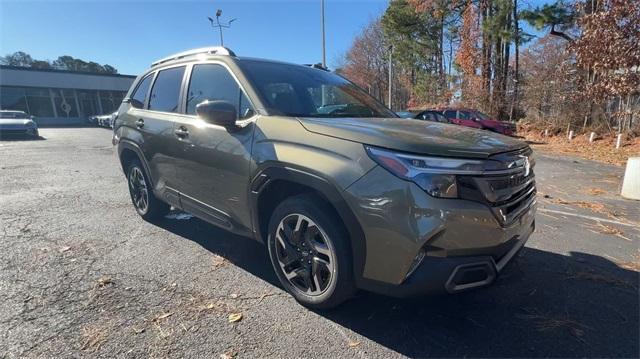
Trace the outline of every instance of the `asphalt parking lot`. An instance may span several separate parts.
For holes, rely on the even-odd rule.
[[[42,140],[0,140],[0,357],[220,357],[356,357],[360,358],[419,357],[638,357],[639,320],[640,202],[621,199],[618,195],[623,169],[578,159],[537,153],[539,200],[537,230],[522,253],[492,287],[459,295],[401,300],[364,293],[335,310],[315,313],[299,305],[279,287],[263,247],[254,241],[229,234],[184,213],[173,213],[155,225],[139,219],[129,200],[126,184],[110,142],[111,131],[97,128],[41,129]],[[230,324],[228,315],[241,313],[242,319]]]

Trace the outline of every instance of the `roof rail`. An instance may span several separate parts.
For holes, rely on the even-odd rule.
[[[236,56],[234,52],[226,47],[217,46],[215,47],[206,47],[195,49],[189,50],[171,55],[162,59],[153,62],[151,66],[153,67],[158,65],[169,61],[178,59],[199,54],[212,54],[221,55]]]

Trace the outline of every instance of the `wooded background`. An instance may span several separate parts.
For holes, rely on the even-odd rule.
[[[392,62],[392,108],[396,110],[427,108],[441,106],[460,106],[476,108],[499,119],[516,121],[524,118],[535,126],[558,131],[570,129],[640,135],[640,0],[585,0],[559,1],[536,8],[526,8],[517,0],[392,0],[384,14],[364,28],[345,55],[338,71],[382,101],[388,103],[390,51]],[[523,30],[525,22],[544,35],[535,36]]]

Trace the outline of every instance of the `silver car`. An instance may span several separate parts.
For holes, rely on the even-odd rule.
[[[39,134],[37,125],[33,119],[33,117],[22,111],[1,110],[0,113],[0,136],[11,135],[24,135],[36,138],[39,137]]]

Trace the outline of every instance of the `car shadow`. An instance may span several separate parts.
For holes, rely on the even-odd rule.
[[[317,311],[318,314],[386,348],[410,357],[638,357],[639,320],[638,271],[623,268],[603,257],[579,252],[563,255],[527,247],[505,270],[494,284],[487,288],[454,295],[397,299],[364,292],[337,308],[329,311]],[[280,287],[263,245],[251,239],[234,235],[187,215],[183,220],[165,219],[155,224],[196,243],[271,284]]]
[[[0,141],[9,141],[13,142],[22,141],[39,141],[46,140],[46,138],[41,136],[35,137],[20,135],[0,135]]]

